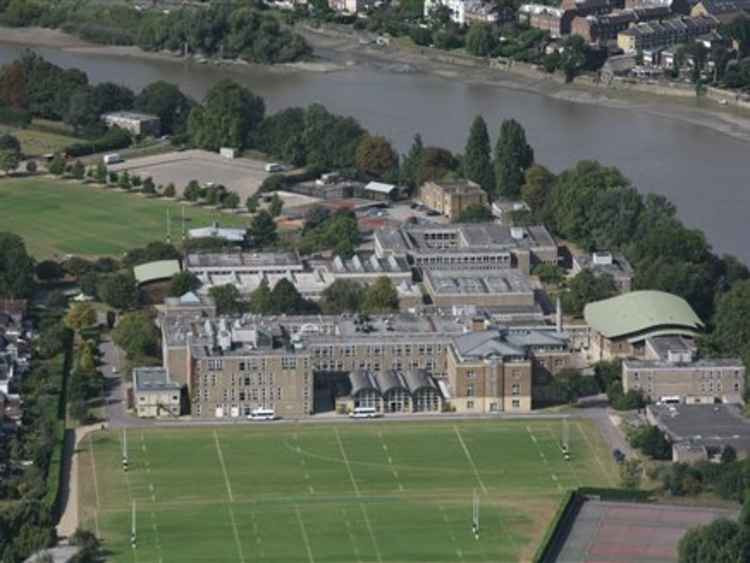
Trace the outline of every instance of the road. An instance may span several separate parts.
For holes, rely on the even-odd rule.
[[[145,427],[154,425],[155,421],[140,419],[127,413],[127,407],[126,386],[123,381],[125,363],[125,353],[111,341],[110,336],[104,336],[99,347],[102,363],[100,369],[104,377],[105,385],[104,397],[105,415],[108,426],[112,428]]]

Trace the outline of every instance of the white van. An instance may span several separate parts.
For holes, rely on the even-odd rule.
[[[268,163],[265,167],[265,171],[271,173],[275,173],[284,171],[284,166],[280,164],[276,163]]]
[[[109,165],[119,163],[125,160],[117,153],[104,154],[103,161],[105,165]]]
[[[271,421],[277,418],[273,409],[258,408],[254,409],[248,417],[248,419],[255,421]]]
[[[376,418],[382,416],[382,415],[378,410],[373,407],[357,407],[348,415],[352,418],[358,419],[367,418]]]

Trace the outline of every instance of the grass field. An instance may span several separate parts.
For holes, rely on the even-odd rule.
[[[5,126],[0,125],[0,134],[8,133],[14,136],[19,140],[23,154],[29,156],[40,156],[49,153],[57,152],[74,143],[81,142],[81,139],[75,137],[68,133],[61,127],[58,133],[48,130],[39,130],[32,127],[23,129]],[[42,124],[51,128],[54,122],[42,122]]]
[[[80,455],[81,514],[85,527],[98,531],[115,562],[272,562],[529,561],[564,491],[580,485],[615,485],[615,467],[596,429],[587,421],[572,421],[569,430],[574,459],[565,463],[559,449],[562,422],[553,420],[501,421],[387,423],[370,421],[359,424],[304,424],[129,430],[127,438],[130,471],[121,471],[121,433],[98,432],[82,444]],[[472,494],[476,490],[480,497],[481,539],[475,540],[471,532]],[[131,503],[136,500],[137,549],[130,548]]]
[[[179,240],[182,206],[176,202],[145,198],[135,195],[69,181],[40,177],[0,179],[0,230],[13,232],[25,238],[28,251],[40,259],[54,254],[105,255],[118,255],[127,250],[157,240],[166,240],[166,211],[171,208],[173,240]],[[204,226],[216,220],[225,225],[245,225],[246,219],[201,208],[184,207],[188,228]]]

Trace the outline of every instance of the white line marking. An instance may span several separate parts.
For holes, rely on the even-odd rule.
[[[334,427],[335,432],[338,443],[342,456],[349,474],[350,479],[357,497],[361,497],[361,493],[352,471],[347,454],[346,453],[337,427]]]
[[[234,499],[226,467],[217,432],[215,430],[213,432],[218,455],[224,478],[230,502],[234,502]]]
[[[545,465],[549,466],[549,463],[542,451],[540,446],[530,427],[527,424],[526,428],[531,438],[537,449],[545,464]],[[556,483],[558,491],[562,493],[563,489],[557,478],[555,474],[551,473],[552,480]]]
[[[577,421],[576,425],[579,431],[583,436],[589,447],[592,451],[595,458],[603,473],[606,477],[608,482],[612,485],[616,485],[615,484],[610,474],[606,469],[603,463],[598,455],[596,451],[595,445],[591,442],[589,438],[583,429],[580,421]]]
[[[229,513],[230,519],[232,525],[234,537],[239,557],[241,563],[245,563],[245,560],[242,548],[239,534],[234,515],[233,509],[231,504],[226,504]]]
[[[348,517],[346,510],[342,507],[341,511],[344,518],[345,526],[347,530],[352,546],[355,555],[357,559],[358,563],[362,563],[360,552],[358,547],[356,543],[356,538],[353,533],[351,523]]]
[[[295,512],[300,528],[302,536],[307,552],[308,558],[311,563],[315,563],[310,543],[306,529],[300,513],[299,507],[295,505]]]
[[[382,563],[382,559],[378,544],[375,536],[373,530],[372,526],[367,513],[366,507],[364,503],[360,503],[360,507],[364,517],[365,523],[371,538],[376,554],[377,560]]]
[[[479,472],[469,451],[461,435],[457,425],[454,425],[454,429],[460,443],[472,468],[476,478],[483,492],[487,494],[488,491],[480,476]]]

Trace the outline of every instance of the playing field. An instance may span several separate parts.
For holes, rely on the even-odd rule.
[[[565,489],[582,485],[614,485],[615,468],[595,428],[587,421],[572,421],[568,427],[574,460],[565,462],[559,449],[562,422],[553,420],[392,423],[369,421],[358,424],[264,424],[200,428],[129,430],[127,436],[130,469],[126,474],[121,467],[122,434],[99,431],[81,445],[80,478],[83,525],[99,532],[114,561],[125,562],[273,562],[529,561]],[[472,535],[471,522],[474,490],[480,498],[480,539]],[[137,549],[130,548],[131,501],[136,503]]]
[[[144,198],[137,195],[57,179],[35,177],[25,178],[0,179],[0,230],[14,232],[24,238],[29,252],[40,258],[59,254],[96,255],[118,255],[127,250],[157,240],[165,240],[167,208],[171,210],[173,240],[179,240],[183,206],[175,202]],[[186,228],[210,225],[214,221],[219,221],[224,225],[244,225],[245,219],[201,208],[185,207]]]

